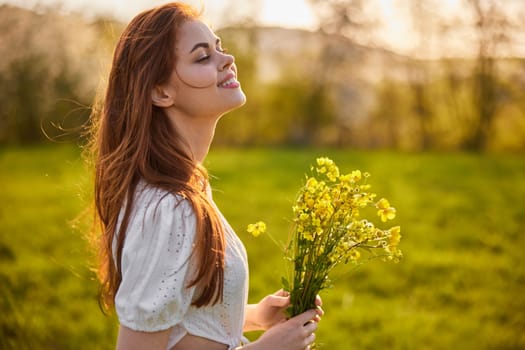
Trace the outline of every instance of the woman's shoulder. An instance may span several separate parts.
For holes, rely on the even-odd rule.
[[[181,246],[183,241],[190,240],[188,241],[193,242],[196,232],[196,216],[192,206],[189,201],[183,195],[174,193],[152,185],[141,183],[136,189],[130,214],[126,230],[126,242],[125,247],[133,251],[144,250],[145,245],[152,249],[161,249],[161,247],[173,248],[172,245],[176,245]],[[155,254],[151,252],[147,254]]]
[[[136,211],[146,211],[153,210],[154,212],[161,211],[166,211],[170,212],[175,211],[185,214],[185,216],[191,215],[194,212],[190,202],[183,194],[172,192],[154,185],[141,181],[140,181],[135,191],[134,200],[134,206]]]

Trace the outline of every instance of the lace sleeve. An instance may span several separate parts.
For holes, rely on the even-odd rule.
[[[190,305],[195,288],[186,288],[193,270],[190,258],[196,233],[196,226],[194,212],[188,201],[180,197],[169,194],[159,195],[158,191],[154,191],[153,195],[139,195],[136,200],[136,207],[130,219],[122,254],[122,280],[115,298],[115,306],[120,323],[133,330],[150,332],[168,329],[181,322]]]

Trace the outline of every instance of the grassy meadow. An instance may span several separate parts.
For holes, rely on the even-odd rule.
[[[288,233],[292,202],[306,172],[317,156],[326,155],[335,160],[344,173],[357,168],[371,173],[372,191],[388,198],[399,214],[394,223],[402,226],[404,259],[396,265],[377,260],[361,266],[339,269],[333,288],[322,293],[326,314],[317,333],[318,342],[329,350],[395,349],[525,349],[525,235],[525,157],[518,155],[439,154],[423,154],[310,149],[213,149],[206,162],[213,182],[215,200],[246,245],[250,261],[250,298],[252,302],[280,288],[280,277],[284,272],[282,254],[267,236],[254,238],[245,233],[246,225],[262,219],[267,222],[269,233],[283,241]],[[78,151],[73,145],[34,148],[0,148],[0,349],[113,349],[117,329],[115,317],[102,315],[97,304],[97,284],[89,268],[89,253],[84,236],[81,214],[89,203],[88,174]],[[247,334],[253,339],[258,333]]]

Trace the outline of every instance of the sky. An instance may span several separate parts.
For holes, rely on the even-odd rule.
[[[243,7],[251,6],[252,12],[257,13],[259,23],[263,25],[314,30],[317,24],[316,19],[307,0],[185,0],[184,2],[204,7],[204,15],[214,28],[220,28],[228,14],[233,17],[242,12]],[[414,30],[407,0],[380,0],[370,1],[365,1],[368,10],[374,17],[379,26],[374,35],[373,43],[401,54],[413,54],[421,49],[421,45],[432,46],[431,38],[422,43],[418,38]],[[122,21],[127,22],[135,15],[143,10],[170,1],[168,0],[0,0],[0,3],[11,3],[19,6],[30,7],[37,5],[51,5],[59,3],[65,11],[71,10],[83,12],[87,17],[97,14],[106,14],[114,17]],[[460,16],[465,16],[467,12],[462,7],[463,0],[439,0],[440,8],[434,10],[440,12],[447,17]],[[464,41],[460,37],[456,43],[450,41],[446,49],[442,48],[436,50],[442,52],[459,52],[466,49]],[[519,3],[525,0],[505,0],[505,5],[510,7],[514,3]],[[525,57],[525,48],[521,47],[523,54]]]

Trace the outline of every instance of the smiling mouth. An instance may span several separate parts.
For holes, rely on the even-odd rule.
[[[223,82],[218,85],[220,87],[237,87],[239,84],[235,77],[232,77],[227,80]]]

